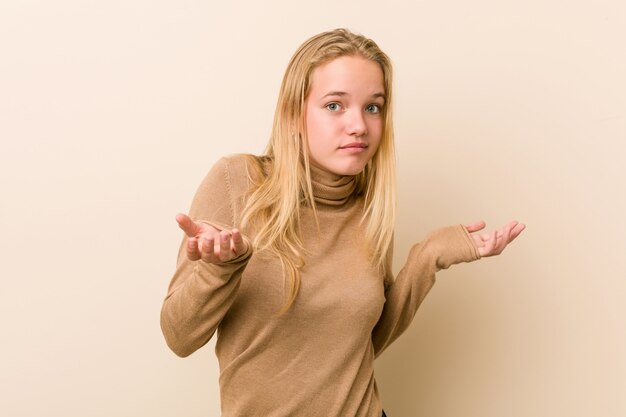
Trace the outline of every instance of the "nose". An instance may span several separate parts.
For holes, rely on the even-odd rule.
[[[367,127],[364,116],[362,112],[358,110],[355,110],[347,112],[346,130],[349,135],[359,137],[363,136],[367,134]]]

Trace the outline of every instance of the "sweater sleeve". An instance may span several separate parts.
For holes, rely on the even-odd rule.
[[[189,260],[186,255],[187,238],[184,237],[179,250],[176,270],[170,283],[167,295],[162,306],[160,323],[167,344],[178,356],[186,357],[207,343],[212,336],[234,300],[242,274],[252,253],[251,244],[247,252],[228,262],[216,264]],[[194,197],[189,214],[193,220],[209,223],[220,229],[232,229],[239,220],[237,210],[241,205],[236,195],[241,194],[237,189],[246,178],[236,178],[233,173],[232,160],[223,158],[215,165],[204,179]],[[245,172],[238,176],[245,176]]]
[[[435,275],[439,270],[448,268],[457,263],[474,261],[480,257],[470,235],[462,225],[440,229],[428,235],[424,241],[413,246],[406,263],[394,281],[386,288],[385,295],[386,301],[380,318],[372,333],[372,339],[376,357],[380,354],[408,328],[419,306],[435,282]]]

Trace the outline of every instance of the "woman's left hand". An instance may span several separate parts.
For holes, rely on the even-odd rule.
[[[525,229],[525,225],[515,221],[511,222],[499,229],[495,230],[490,233],[475,233],[484,229],[487,224],[483,221],[479,221],[465,226],[468,231],[471,235],[476,246],[479,254],[481,257],[485,257],[499,255],[506,247],[512,241]]]

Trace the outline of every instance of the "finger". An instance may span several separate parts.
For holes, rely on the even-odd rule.
[[[497,237],[497,230],[494,230],[492,233],[489,243],[490,249],[490,254],[494,254],[493,253],[496,248],[498,240]]]
[[[197,239],[192,237],[187,240],[186,251],[188,259],[195,261],[201,258],[200,257],[200,256]]]
[[[480,220],[480,221],[475,222],[465,225],[466,230],[471,233],[474,232],[479,231],[485,228],[486,224],[484,221]]]
[[[219,257],[222,262],[226,261],[232,258],[231,243],[231,236],[230,232],[224,231],[220,231],[220,238]]]
[[[512,230],[517,224],[518,226],[519,222],[514,220],[515,221],[511,221],[508,225]]]
[[[232,251],[235,256],[236,256],[243,253],[247,250],[247,247],[241,234],[239,230],[237,229],[233,229],[232,234],[232,244],[233,242]]]
[[[506,234],[507,235],[503,236],[504,241],[501,248],[500,253],[524,230],[525,225],[521,224],[517,221],[512,221],[507,225],[506,230]]]
[[[500,254],[506,247],[510,241],[510,236],[513,225],[512,223],[508,225],[505,228],[499,232],[498,240],[494,249],[494,254]]]
[[[215,242],[213,237],[206,237],[202,239],[201,258],[203,262],[210,263],[216,263],[218,260],[215,254]]]
[[[518,226],[520,224],[516,221],[512,221],[498,231],[498,239],[505,239],[507,243],[507,244],[519,234],[518,229],[519,231]]]
[[[199,228],[193,220],[188,216],[184,214],[180,213],[176,215],[176,220],[179,226],[185,233],[189,237],[196,236],[199,230]]]
[[[523,224],[517,224],[512,228],[511,233],[509,239],[509,243],[511,242],[520,235],[523,230],[525,229],[525,225]]]

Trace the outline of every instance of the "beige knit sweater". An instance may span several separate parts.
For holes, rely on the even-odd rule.
[[[466,230],[461,225],[440,229],[412,248],[407,262],[396,278],[382,275],[370,265],[359,224],[364,200],[353,195],[354,179],[314,170],[312,176],[321,234],[317,232],[311,209],[303,208],[302,223],[304,244],[309,255],[301,272],[301,289],[293,306],[283,315],[276,315],[285,302],[286,288],[279,261],[263,251],[253,254],[251,250],[229,263],[215,264],[187,260],[182,242],[177,267],[162,308],[161,325],[167,344],[178,356],[187,356],[206,344],[217,330],[216,354],[219,359],[222,417],[353,417],[380,417],[382,408],[374,376],[374,359],[408,327],[418,307],[435,281],[435,273],[456,263],[477,260],[479,255]],[[208,174],[196,194],[190,212],[191,218],[227,228],[238,227],[246,193],[250,186],[245,156],[239,155],[221,159]],[[251,237],[252,231],[243,230],[244,235]]]

